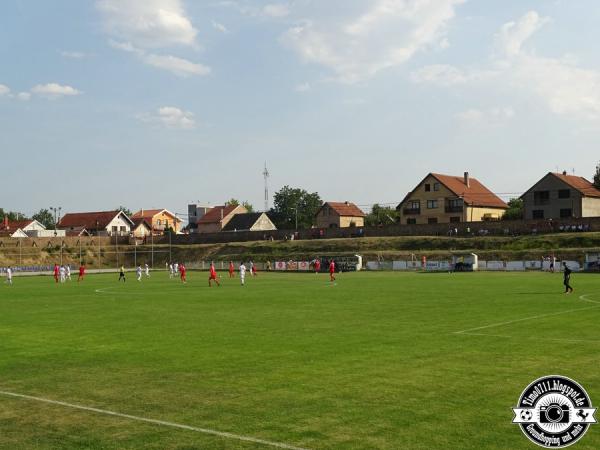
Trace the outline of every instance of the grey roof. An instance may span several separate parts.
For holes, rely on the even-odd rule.
[[[222,231],[242,231],[249,230],[258,220],[262,216],[263,212],[256,212],[252,213],[248,213],[236,214],[227,224]]]

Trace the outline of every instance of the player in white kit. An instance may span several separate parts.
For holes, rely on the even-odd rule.
[[[64,265],[62,265],[59,270],[60,276],[60,282],[63,283],[65,282],[66,276],[66,270]]]
[[[173,278],[174,274],[174,268],[172,263],[169,263],[169,274],[170,278]]]
[[[67,265],[66,268],[66,280],[67,278],[70,282],[71,280],[71,270],[70,265]]]
[[[142,275],[142,270],[141,265],[138,265],[137,269],[136,270],[137,281],[141,281]]]
[[[12,270],[9,266],[6,270],[6,279],[5,283],[7,283],[10,285],[12,285]]]
[[[145,265],[145,274],[148,279],[150,276],[150,269],[147,263]]]
[[[239,270],[239,274],[242,287],[245,283],[245,274],[247,269],[243,262],[240,265]]]

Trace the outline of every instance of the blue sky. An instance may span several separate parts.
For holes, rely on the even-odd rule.
[[[600,59],[598,55],[600,4],[594,0],[319,0],[260,1],[178,0],[55,0],[51,2],[6,0],[0,18],[0,148],[2,165],[0,206],[30,214],[43,207],[61,205],[65,211],[99,210],[124,205],[132,209],[162,207],[185,213],[188,201],[217,205],[232,197],[263,207],[263,162],[269,166],[271,193],[286,184],[319,192],[324,200],[351,201],[361,205],[398,202],[429,171],[460,175],[466,170],[504,198],[524,191],[545,173],[559,168],[590,178],[600,157]]]

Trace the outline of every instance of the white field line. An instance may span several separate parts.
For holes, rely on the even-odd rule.
[[[589,299],[590,294],[580,295],[579,299],[587,302],[597,304],[597,306],[592,306],[584,308],[573,309],[554,313],[550,313],[527,317],[504,322],[501,322],[487,325],[454,332],[451,334],[460,334],[474,336],[481,336],[505,338],[513,338],[514,336],[496,334],[478,333],[473,333],[476,331],[503,326],[511,324],[525,321],[566,314],[581,311],[600,308],[600,301]],[[600,341],[568,339],[546,339],[548,340],[562,342],[571,342],[575,343],[580,342],[600,342]]]
[[[4,391],[0,391],[0,395],[30,400],[55,405],[117,417],[142,422],[206,434],[234,440],[244,441],[271,447],[292,450],[307,450],[309,449],[294,446],[284,443],[274,442],[252,437],[246,436],[204,428],[197,427],[160,420],[146,418],[138,416],[120,413],[112,411],[90,407],[59,401]]]

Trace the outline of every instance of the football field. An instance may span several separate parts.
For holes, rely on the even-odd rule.
[[[512,422],[512,411],[523,389],[538,377],[554,374],[569,376],[584,386],[595,405],[600,404],[600,276],[574,273],[571,281],[576,293],[564,296],[561,274],[535,273],[357,273],[339,274],[335,285],[329,284],[328,275],[261,273],[241,287],[238,279],[222,279],[222,287],[207,287],[207,273],[189,272],[187,285],[169,279],[165,272],[153,272],[151,278],[138,283],[130,272],[126,283],[117,283],[118,274],[86,276],[85,282],[56,285],[51,277],[14,277],[14,286],[0,285],[0,448],[13,449],[271,449],[536,449]],[[595,425],[574,449],[600,449],[600,425]]]

